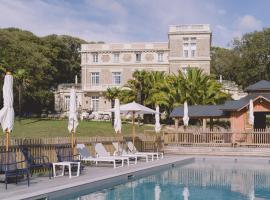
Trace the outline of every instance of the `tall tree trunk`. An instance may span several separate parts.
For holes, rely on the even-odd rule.
[[[21,98],[22,94],[20,93],[22,93],[22,89],[21,84],[19,84],[18,92],[19,98],[18,99],[19,103],[18,101],[19,105],[19,122],[21,119],[21,109],[22,105],[21,107],[22,103],[22,99]]]

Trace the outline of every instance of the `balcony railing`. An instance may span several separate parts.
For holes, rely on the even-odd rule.
[[[207,24],[193,24],[191,25],[182,25],[170,26],[169,28],[169,32],[186,32],[193,31],[191,32],[201,31],[205,31],[210,32],[210,26]]]
[[[82,89],[81,86],[81,84],[69,83],[65,83],[63,84],[59,84],[58,86],[58,90],[62,90],[69,89],[73,87],[76,89]]]
[[[119,87],[118,88],[123,86],[123,84],[105,84],[93,85],[89,84],[85,84],[81,87],[83,87],[83,90],[90,91],[105,91],[109,88],[115,87]]]

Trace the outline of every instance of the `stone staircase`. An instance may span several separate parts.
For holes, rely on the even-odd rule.
[[[167,154],[189,155],[199,155],[220,156],[247,156],[270,157],[270,148],[261,148],[255,147],[257,148],[239,147],[234,148],[232,147],[195,147],[175,146],[165,146],[164,149],[164,153]]]

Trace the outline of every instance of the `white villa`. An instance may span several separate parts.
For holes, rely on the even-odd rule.
[[[110,87],[122,87],[128,80],[132,78],[132,73],[136,70],[143,70],[164,71],[168,73],[176,73],[179,69],[184,72],[190,67],[194,67],[201,68],[205,73],[210,74],[210,57],[211,37],[212,33],[208,24],[191,24],[189,25],[178,25],[169,27],[168,37],[168,41],[164,42],[142,43],[128,43],[82,44],[81,49],[81,84],[76,84],[78,99],[78,108],[85,111],[94,112],[105,111],[111,107],[111,103],[103,97],[104,92]],[[69,99],[69,90],[73,84],[60,84],[55,94],[55,110],[62,113],[68,111]]]

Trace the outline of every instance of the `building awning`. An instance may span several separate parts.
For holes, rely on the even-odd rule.
[[[220,105],[194,105],[192,106],[188,106],[188,113],[190,118],[219,118],[226,117],[226,113],[222,110],[220,109]],[[174,108],[170,115],[170,117],[174,118],[177,117],[183,117],[184,113],[184,108],[185,107],[182,106]]]

